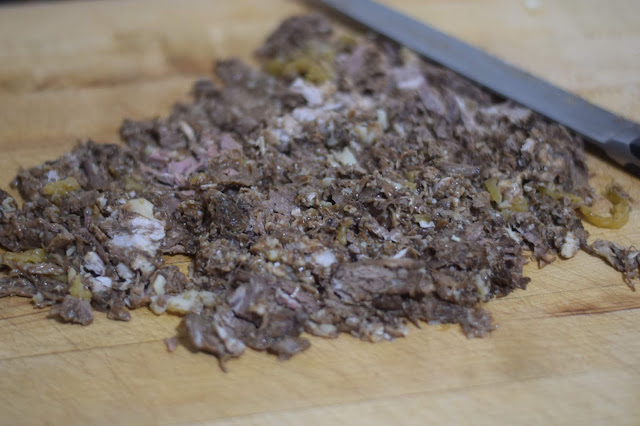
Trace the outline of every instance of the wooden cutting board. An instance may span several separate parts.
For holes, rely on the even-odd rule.
[[[45,310],[35,310],[26,299],[0,298],[0,424],[135,424],[219,422],[223,424],[629,424],[640,424],[640,297],[623,284],[621,276],[601,261],[581,253],[569,261],[559,261],[540,271],[530,264],[525,272],[533,279],[528,289],[487,304],[500,328],[487,338],[467,340],[456,326],[426,326],[393,343],[367,344],[345,335],[337,340],[312,339],[312,349],[284,363],[269,355],[249,351],[242,359],[228,363],[230,373],[222,373],[214,357],[181,349],[167,354],[162,340],[172,335],[180,319],[170,316],[157,317],[145,310],[134,311],[131,323],[112,322],[100,314],[89,328],[49,321]],[[166,113],[173,101],[184,99],[194,78],[209,73],[213,59],[236,55],[247,59],[264,36],[285,16],[309,8],[294,1],[236,0],[232,1],[184,1],[59,3],[0,8],[0,183],[4,189],[19,167],[30,167],[62,154],[82,138],[117,141],[117,128],[124,117],[144,118]],[[386,2],[619,113],[640,122],[640,3],[632,1],[397,0]],[[613,178],[640,201],[640,181],[590,155],[594,186],[603,187]],[[640,202],[635,201],[630,223],[618,232],[589,228],[593,238],[608,238],[625,245],[640,245]]]

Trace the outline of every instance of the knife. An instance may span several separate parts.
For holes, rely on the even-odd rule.
[[[640,124],[616,115],[585,100],[561,89],[472,46],[439,31],[434,28],[371,0],[318,0],[323,4],[393,40],[425,57],[453,70],[471,80],[504,97],[515,101],[571,129],[602,150],[612,159],[622,166],[634,170],[637,174],[640,170]]]

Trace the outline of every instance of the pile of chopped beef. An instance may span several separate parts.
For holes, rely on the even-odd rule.
[[[235,58],[216,63],[216,79],[198,81],[193,88],[193,103],[176,105],[168,117],[144,121],[125,120],[120,132],[125,145],[82,143],[62,158],[19,173],[13,183],[24,201],[21,208],[7,192],[0,191],[0,246],[7,250],[1,258],[0,296],[30,296],[39,307],[54,305],[51,315],[68,322],[90,324],[94,310],[106,313],[111,319],[128,321],[130,309],[148,306],[156,315],[166,312],[184,315],[179,341],[225,360],[242,354],[247,347],[274,353],[284,360],[310,346],[301,333],[333,338],[344,332],[374,342],[408,335],[407,323],[459,323],[467,336],[482,336],[494,327],[481,303],[527,286],[521,269],[529,256],[543,266],[558,257],[572,258],[580,248],[604,258],[630,280],[639,277],[639,252],[602,241],[589,246],[577,209],[593,203],[582,142],[563,128],[520,106],[497,98],[452,72],[421,59],[383,38],[372,36],[358,39],[335,33],[325,17],[312,15],[286,19],[257,52],[263,70],[253,69]],[[164,263],[163,255],[183,254],[194,260],[188,276]]]

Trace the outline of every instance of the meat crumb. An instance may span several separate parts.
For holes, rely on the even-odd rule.
[[[174,336],[175,337],[168,338],[164,340],[165,344],[167,348],[168,352],[174,352],[177,348],[179,344],[179,342],[178,338]]]
[[[74,296],[67,295],[61,304],[53,306],[48,315],[53,318],[57,318],[65,322],[73,323],[83,325],[85,326],[91,324],[93,320],[93,312],[91,306],[87,301],[73,297]]]

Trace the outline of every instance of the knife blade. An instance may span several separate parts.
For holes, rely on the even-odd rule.
[[[623,167],[632,168],[637,174],[640,169],[640,125],[617,115],[511,65],[483,51],[446,34],[428,25],[371,0],[318,0],[323,4],[424,56],[460,74],[502,96],[515,101],[571,129],[601,149],[612,159]]]

